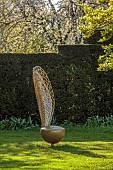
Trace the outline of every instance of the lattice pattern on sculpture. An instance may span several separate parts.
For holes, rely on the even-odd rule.
[[[41,119],[41,124],[42,126],[40,130],[42,137],[46,142],[51,143],[51,147],[52,146],[56,143],[60,142],[63,138],[65,134],[65,128],[59,127],[61,126],[56,126],[50,125],[51,123],[53,112],[54,114],[55,102],[54,95],[52,87],[48,77],[44,70],[39,66],[37,66],[33,68],[33,79],[35,92],[38,106]]]
[[[40,66],[37,66],[33,68],[33,78],[35,89],[36,96],[38,105],[41,118],[42,126],[46,126],[44,127],[50,126],[50,125],[52,118],[53,112],[54,114],[55,102],[54,95],[52,87],[49,79],[46,73]]]

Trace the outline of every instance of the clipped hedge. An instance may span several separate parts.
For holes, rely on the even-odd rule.
[[[97,114],[101,116],[111,114],[113,114],[113,72],[104,73],[102,72],[97,72],[98,62],[97,64],[97,59],[100,54],[102,54],[102,50],[100,45],[78,45],[70,46],[66,45],[64,46],[59,46],[59,54],[55,53],[25,54],[0,54],[0,60],[1,65],[0,78],[1,82],[0,87],[0,102],[1,100],[0,108],[1,112],[0,113],[1,118],[14,116],[23,118],[33,115],[34,119],[40,121],[37,107],[32,78],[32,70],[34,66],[38,65],[42,66],[47,73],[52,84],[54,90],[56,102],[55,114],[54,117],[60,122],[67,120],[75,122],[84,122],[88,116],[98,115]]]

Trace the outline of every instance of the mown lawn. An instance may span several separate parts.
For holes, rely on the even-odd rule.
[[[91,128],[74,126],[76,127],[66,127],[66,134],[64,140],[58,144],[52,147],[48,144],[42,140],[39,129],[29,130],[23,130],[9,131],[3,130],[5,131],[0,131],[0,169],[2,170],[7,169],[5,170],[11,169],[15,170],[18,169],[35,170],[33,169],[40,170],[42,169],[47,170],[103,170],[113,170],[113,127],[99,127]]]

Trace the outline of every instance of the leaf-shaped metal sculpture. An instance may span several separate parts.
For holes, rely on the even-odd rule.
[[[33,68],[33,79],[34,83],[35,91],[36,96],[38,105],[41,118],[42,126],[46,127],[51,125],[50,124],[52,119],[53,112],[54,114],[55,102],[54,95],[52,87],[47,75],[43,69],[41,67],[37,66]]]
[[[41,132],[42,136],[47,142],[52,144],[57,143],[63,139],[65,133],[65,129],[61,127],[57,126],[50,126],[51,122],[54,111],[55,106],[55,102],[54,93],[49,79],[46,73],[40,66],[37,66],[33,68],[33,79],[35,91],[37,102],[40,114],[41,120],[41,127],[42,125]]]

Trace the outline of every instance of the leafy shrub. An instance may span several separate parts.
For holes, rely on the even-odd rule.
[[[17,118],[15,117],[11,117],[8,119],[7,117],[4,119],[0,121],[0,129],[2,130],[6,129],[7,130],[12,129],[13,130],[22,129],[20,128],[25,129],[31,129],[35,126],[34,125],[32,121],[30,116],[29,115],[28,119]]]
[[[90,127],[101,126],[113,126],[113,115],[101,117],[97,115],[98,116],[89,117],[86,122],[85,125]]]
[[[113,97],[113,71],[107,72],[106,73],[97,71],[98,66],[97,57],[101,54],[102,50],[100,46],[94,45],[76,45],[70,46],[59,46],[59,54],[52,53],[30,54],[0,54],[0,61],[1,65],[0,78],[1,82],[0,83],[0,119],[3,120],[6,116],[9,118],[13,116],[14,117],[28,118],[30,115],[39,125],[40,119],[40,114],[39,116],[34,90],[32,76],[32,70],[34,66],[39,65],[46,71],[50,80],[54,90],[56,103],[55,108],[55,117],[58,122],[63,124],[64,120],[75,123],[80,123],[85,122],[88,117],[95,115],[104,116],[109,114],[113,114],[113,103],[112,105]]]

